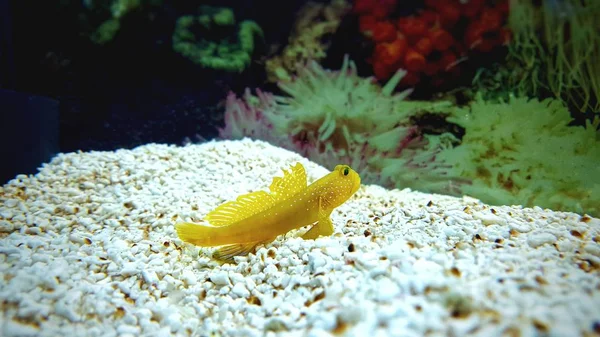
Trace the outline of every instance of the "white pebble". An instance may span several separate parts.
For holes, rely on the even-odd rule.
[[[251,291],[252,290],[256,288],[256,284],[251,278],[247,277],[246,279],[245,277],[246,288]]]
[[[246,298],[250,296],[250,293],[242,283],[236,283],[231,290],[231,292],[239,297]]]
[[[179,331],[182,325],[181,319],[181,315],[178,313],[172,313],[167,316],[164,322],[166,325],[170,327],[171,331],[171,332],[175,332]]]
[[[473,215],[474,218],[480,220],[483,224],[487,226],[492,225],[505,225],[507,224],[506,220],[492,213],[488,210],[486,213],[482,212],[474,212]]]
[[[182,273],[181,277],[182,281],[186,283],[188,285],[192,286],[197,284],[197,279],[195,274],[190,270],[184,270]]]
[[[120,335],[124,335],[137,336],[140,334],[140,327],[130,325],[126,324],[122,324],[117,327],[117,331]]]
[[[584,250],[588,253],[596,256],[600,258],[600,245],[597,243],[588,243],[584,246]]]
[[[314,272],[319,268],[324,266],[327,264],[327,260],[325,258],[324,254],[323,254],[319,251],[315,251],[308,254],[308,258],[309,268],[310,268],[312,272]]]
[[[216,285],[221,285],[221,286],[225,285],[229,285],[231,284],[227,272],[223,271],[218,271],[210,274],[209,279]]]
[[[9,199],[4,201],[4,206],[11,208],[16,206],[18,204],[18,200],[16,199]]]
[[[126,262],[128,263],[124,263],[120,271],[121,275],[125,276],[129,276],[138,274],[140,270],[140,266],[135,262]]]
[[[533,233],[528,237],[527,242],[530,247],[535,248],[539,247],[545,244],[550,244],[556,242],[557,238],[553,234],[545,232],[540,232],[542,233]]]
[[[247,139],[239,141],[211,141],[183,147],[151,144],[129,150],[85,152],[58,154],[35,175],[22,175],[1,187],[0,216],[0,281],[0,297],[5,303],[1,336],[78,335],[84,325],[86,335],[153,336],[187,335],[260,336],[296,335],[309,336],[442,336],[448,333],[467,337],[503,334],[526,336],[544,333],[555,336],[589,332],[597,321],[599,291],[593,280],[595,268],[600,264],[600,220],[572,213],[517,206],[488,206],[477,200],[366,185],[331,214],[336,233],[316,240],[303,240],[295,230],[278,237],[254,254],[237,259],[236,263],[221,264],[211,258],[209,250],[180,241],[173,223],[181,220],[200,221],[218,205],[251,191],[268,190],[273,177],[282,175],[281,169],[302,161],[310,184],[334,168],[318,166],[295,153]],[[409,171],[393,170],[401,180],[421,174],[411,166]],[[482,306],[493,315],[493,322],[477,315]],[[461,291],[461,297],[449,298],[446,294]],[[468,317],[451,317],[457,309]]]
[[[40,330],[34,326],[30,325],[21,324],[10,319],[8,319],[3,322],[2,327],[0,331],[2,331],[2,335],[6,337],[18,337],[39,336],[40,334]]]
[[[391,280],[387,278],[383,278],[378,282],[376,284],[376,299],[383,302],[389,302],[399,295],[400,290],[397,284]]]

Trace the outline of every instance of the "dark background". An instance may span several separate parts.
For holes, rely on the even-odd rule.
[[[35,173],[37,167],[58,152],[105,150],[133,147],[151,142],[181,144],[187,139],[194,141],[214,138],[222,125],[223,109],[220,103],[229,91],[240,92],[246,87],[266,87],[263,59],[272,47],[285,45],[297,11],[305,1],[248,0],[244,1],[175,1],[129,13],[121,21],[121,27],[112,41],[101,46],[90,40],[86,24],[94,24],[94,17],[82,16],[82,1],[38,0],[11,1],[0,0],[0,110],[2,121],[1,149],[4,158],[11,158],[2,168],[0,179],[3,183],[19,173]],[[247,18],[256,21],[264,31],[264,42],[257,43],[252,65],[242,73],[230,73],[201,68],[173,51],[171,39],[176,20],[184,14],[195,14],[200,4],[233,8],[237,23]]]

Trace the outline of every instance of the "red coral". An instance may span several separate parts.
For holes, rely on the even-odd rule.
[[[425,7],[412,15],[395,18],[391,16],[395,9],[396,0],[354,0],[354,12],[359,15],[360,30],[376,43],[371,59],[375,76],[380,80],[385,80],[392,76],[398,68],[404,68],[409,72],[401,81],[401,85],[413,85],[420,82],[425,77],[430,84],[439,85],[445,78],[459,74],[462,63],[472,52],[487,53],[499,46],[505,45],[510,39],[510,31],[505,27],[509,9],[508,0],[470,0],[464,3],[458,0],[424,0]]]
[[[450,48],[455,43],[453,38],[451,34],[444,30],[439,28],[435,28],[427,31],[427,36],[432,42],[434,49],[440,51],[444,51]]]
[[[398,19],[397,24],[399,31],[403,33],[407,38],[413,41],[426,34],[429,28],[429,26],[427,22],[418,17],[409,16],[411,17],[405,17]]]
[[[377,20],[374,16],[370,15],[364,15],[359,18],[359,29],[361,33],[366,33],[372,31],[375,27],[378,21]]]
[[[394,41],[397,35],[396,29],[392,23],[383,21],[385,22],[379,22],[375,23],[372,29],[372,40],[378,43],[381,42],[389,42]]]
[[[392,66],[393,65],[397,65],[402,58],[406,52],[407,46],[406,40],[402,37],[397,37],[394,41],[387,43],[382,43],[378,44],[375,50],[375,55],[376,59],[381,60],[384,64]]]
[[[416,85],[420,82],[421,78],[420,74],[417,72],[410,72],[410,71],[406,73],[406,74],[401,80],[399,84],[405,87],[412,87]]]
[[[374,73],[377,78],[390,78],[402,63],[407,50],[407,42],[403,36],[397,36],[394,41],[377,44],[374,51],[372,64]]]
[[[470,0],[465,3],[461,3],[461,11],[462,15],[468,18],[475,18],[480,12],[483,8],[485,4],[485,0]]]
[[[414,50],[426,57],[432,52],[434,47],[433,43],[429,37],[421,37],[414,45]]]
[[[425,68],[427,62],[424,56],[418,52],[413,49],[410,49],[406,54],[404,60],[404,65],[408,71],[415,72],[419,72]]]
[[[459,3],[449,2],[444,2],[439,4],[436,8],[440,18],[440,23],[442,27],[448,29],[453,27],[459,21],[461,14],[461,9]]]
[[[387,17],[394,9],[396,6],[396,0],[354,0],[353,11],[354,12],[360,15],[363,14],[368,14],[380,19]]]
[[[372,0],[355,0],[353,4],[353,11],[357,14],[368,14],[372,12],[376,5],[376,1]]]
[[[510,38],[510,33],[503,25],[504,18],[502,10],[497,8],[485,8],[482,12],[479,18],[470,24],[465,35],[465,43],[470,49],[474,49],[483,52],[489,52],[497,46],[507,43]]]

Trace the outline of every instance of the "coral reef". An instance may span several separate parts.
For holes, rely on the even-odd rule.
[[[293,151],[322,165],[327,166],[335,165],[339,163],[346,163],[352,166],[361,176],[363,181],[370,183],[377,183],[383,185],[392,186],[391,181],[383,182],[379,173],[369,168],[368,161],[372,159],[381,158],[381,154],[366,144],[359,146],[352,146],[348,149],[337,150],[329,143],[318,142],[317,136],[313,133],[303,132],[298,136],[277,132],[268,116],[268,112],[273,111],[279,107],[274,94],[257,89],[254,96],[248,88],[246,90],[242,97],[238,98],[234,93],[230,92],[227,97],[225,107],[225,126],[219,130],[220,139],[233,139],[238,140],[247,137],[268,142],[288,150]]]
[[[67,11],[74,11],[78,17],[78,21],[84,34],[89,36],[91,41],[99,45],[104,45],[112,42],[121,28],[123,22],[134,10],[144,14],[148,21],[167,22],[164,26],[155,28],[163,31],[159,34],[168,34],[172,36],[171,44],[174,51],[193,62],[205,68],[235,72],[241,72],[249,66],[258,42],[263,42],[263,32],[261,28],[255,21],[245,20],[237,23],[233,10],[229,8],[204,5],[191,9],[183,4],[163,4],[161,0],[122,0],[102,1],[88,0],[83,2],[83,8],[71,1],[66,1],[60,5]],[[171,20],[177,18],[173,31]],[[169,39],[162,35],[158,40]],[[196,10],[196,14],[187,14]]]
[[[515,1],[511,4],[509,20],[509,25],[514,34],[514,40],[509,46],[509,61],[513,61],[520,71],[511,72],[505,85],[512,86],[514,90],[531,97],[549,94],[554,97],[562,99],[577,110],[600,113],[600,37],[598,33],[600,29],[600,2],[591,0],[565,0],[563,1],[541,1],[541,5],[536,7],[533,3],[526,1]]]
[[[206,6],[201,6],[199,15],[187,15],[180,17],[177,21],[175,30],[173,34],[173,49],[193,62],[207,68],[236,72],[241,72],[249,66],[255,46],[255,37],[262,38],[263,32],[256,22],[247,19],[236,25],[234,14],[231,9]],[[234,35],[233,42],[228,41]]]
[[[92,19],[97,16],[105,18],[90,34],[90,40],[95,43],[101,45],[105,44],[113,40],[115,36],[121,28],[121,20],[128,14],[145,6],[157,6],[161,4],[163,0],[119,0],[105,1],[87,0],[82,2],[86,10],[81,15],[85,20],[96,21]]]
[[[396,0],[355,0],[353,10],[359,17],[360,30],[376,43],[371,59],[374,75],[381,80],[387,79],[399,68],[406,69],[407,73],[401,82],[400,86],[409,87],[424,82],[433,87],[438,87],[450,78],[457,78],[461,73],[460,64],[475,54],[488,54],[509,41],[510,34],[505,25],[508,12],[508,0],[500,0],[491,5],[482,0],[474,0],[463,2],[457,0],[447,1],[431,0],[425,1],[425,7],[413,15],[396,17],[394,13],[398,5]]]
[[[488,203],[495,204],[518,204],[531,206],[535,205],[553,209],[600,215],[600,141],[600,137],[596,130],[600,124],[600,117],[584,126],[568,126],[572,119],[568,111],[561,101],[554,99],[542,100],[511,97],[508,102],[490,103],[479,99],[466,108],[460,108],[447,120],[465,128],[466,132],[460,145],[440,153],[437,159],[451,167],[452,175],[468,178],[473,183],[460,186],[462,193],[475,196]]]
[[[299,70],[299,76],[292,81],[280,83],[280,87],[288,96],[278,96],[258,90],[255,97],[248,89],[242,100],[230,93],[225,114],[226,126],[220,132],[221,138],[238,139],[246,136],[267,141],[300,154],[323,165],[332,166],[340,162],[350,164],[363,176],[366,183],[455,195],[471,195],[493,204],[509,204],[536,205],[555,209],[600,214],[600,182],[595,179],[600,176],[597,164],[600,160],[600,143],[596,131],[600,120],[588,124],[586,128],[569,126],[571,119],[567,109],[557,101],[542,101],[512,98],[508,102],[490,103],[479,99],[467,108],[455,107],[449,102],[422,102],[404,100],[410,91],[393,94],[394,88],[404,74],[400,71],[382,88],[371,80],[357,77],[354,64],[346,59],[340,72],[326,71],[315,63]],[[418,119],[434,115],[445,125],[432,133]],[[464,128],[466,133],[461,141],[451,126]]]
[[[288,44],[279,55],[274,56],[266,61],[266,69],[268,80],[272,82],[281,81],[289,81],[296,73],[298,67],[311,61],[319,61],[325,57],[329,45],[325,38],[335,32],[339,25],[343,16],[349,11],[350,5],[344,0],[332,0],[327,4],[312,2],[306,3],[298,13],[292,34],[289,38]]]
[[[289,82],[280,82],[279,86],[287,96],[278,96],[258,90],[254,97],[248,89],[241,100],[231,93],[227,99],[225,118],[226,125],[220,132],[220,137],[228,139],[238,139],[246,136],[268,141],[281,147],[295,151],[323,165],[330,166],[340,162],[348,163],[363,176],[363,181],[388,186],[392,185],[391,181],[382,178],[379,164],[385,158],[403,158],[402,163],[394,162],[404,169],[405,181],[422,180],[413,172],[418,166],[423,172],[433,161],[437,152],[452,143],[453,137],[428,136],[413,120],[423,114],[443,114],[445,109],[449,107],[449,102],[427,102],[405,101],[411,90],[392,93],[405,72],[399,70],[382,88],[371,78],[362,78],[357,75],[355,64],[346,57],[340,71],[327,71],[314,62],[298,70],[298,76]]]

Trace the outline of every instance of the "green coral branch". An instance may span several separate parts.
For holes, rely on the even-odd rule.
[[[586,126],[568,126],[572,119],[568,110],[560,100],[550,98],[542,101],[511,96],[507,102],[494,103],[486,102],[480,97],[468,108],[458,108],[453,116],[447,120],[464,127],[466,132],[459,146],[442,152],[437,158],[452,167],[451,175],[464,177],[472,180],[472,184],[462,186],[462,192],[492,204],[519,204],[527,206],[539,206],[559,210],[588,213],[597,217],[600,213],[600,139],[596,130],[600,123],[600,116],[588,122]]]
[[[191,15],[182,16],[177,21],[175,31],[173,35],[173,49],[193,62],[203,67],[234,72],[241,72],[249,66],[255,47],[255,37],[263,38],[263,31],[256,22],[248,20],[243,21],[236,26],[233,12],[227,8],[216,8],[203,5],[200,9],[202,14],[197,16]],[[235,36],[234,41],[230,41],[230,32]]]
[[[113,0],[112,2],[100,1],[93,1],[89,0],[84,2],[84,5],[88,11],[106,15],[110,13],[108,18],[103,21],[90,35],[90,40],[95,43],[101,45],[112,41],[118,32],[121,26],[121,20],[129,13],[135,10],[137,10],[144,5],[158,5],[161,0]]]

